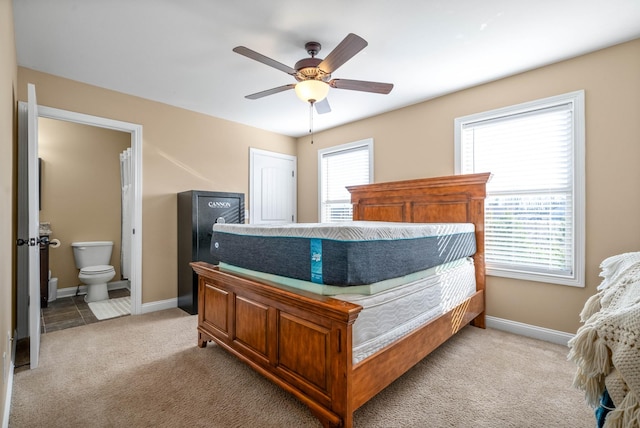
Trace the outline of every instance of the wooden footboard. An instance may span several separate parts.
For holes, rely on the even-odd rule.
[[[215,266],[202,262],[190,264],[199,277],[198,314],[198,346],[205,347],[208,341],[214,341],[303,402],[326,427],[353,427],[353,412],[470,322],[484,328],[485,295],[484,238],[484,208],[485,186],[490,174],[476,174],[350,187],[354,211],[354,219],[414,222],[469,222],[475,224],[477,252],[474,257],[476,276],[476,293],[458,306],[355,365],[352,358],[352,327],[363,307],[330,297],[274,285],[237,274],[223,273]]]
[[[191,263],[199,278],[198,345],[204,348],[208,341],[214,341],[275,383],[301,400],[324,425],[329,427],[351,427],[353,423],[353,412],[413,366],[482,312],[484,308],[483,291],[479,291],[459,306],[356,365],[352,361],[352,326],[363,307],[348,302],[297,290],[291,291],[243,277],[222,272],[215,266],[202,262]]]
[[[219,271],[217,267],[203,262],[191,263],[199,278],[198,345],[203,348],[209,340],[213,340],[306,404],[316,416],[328,426],[341,426],[346,413],[353,411],[348,408],[349,380],[352,362],[351,347],[352,325],[362,308],[352,303],[299,291],[293,292]]]

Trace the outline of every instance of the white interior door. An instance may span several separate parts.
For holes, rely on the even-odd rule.
[[[38,153],[38,116],[35,85],[29,83],[28,88],[28,197],[29,261],[29,325],[30,347],[30,369],[38,368],[39,359],[40,339],[40,275],[39,238],[39,176]]]
[[[249,193],[250,223],[254,224],[275,223],[291,223],[297,221],[296,200],[297,184],[297,158],[293,156],[250,148],[250,189]]]

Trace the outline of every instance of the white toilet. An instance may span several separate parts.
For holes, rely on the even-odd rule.
[[[109,265],[113,246],[113,242],[109,241],[89,241],[87,242],[73,242],[72,245],[76,266],[80,271],[78,276],[80,281],[87,286],[87,293],[85,297],[85,302],[91,302],[109,299],[107,284],[115,275],[115,270],[113,266]]]

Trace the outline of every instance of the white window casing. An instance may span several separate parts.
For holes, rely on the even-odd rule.
[[[352,208],[350,194],[345,186],[368,184],[373,182],[373,139],[369,138],[355,142],[332,147],[318,151],[318,183],[319,210],[318,217],[320,222],[339,222],[352,220]]]
[[[455,174],[491,172],[492,177],[487,186],[487,198],[485,202],[485,255],[488,275],[584,287],[585,272],[585,132],[584,91],[574,92],[455,119]]]

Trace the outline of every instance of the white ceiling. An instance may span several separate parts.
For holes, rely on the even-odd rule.
[[[232,52],[233,47],[242,45],[289,66],[308,56],[303,45],[310,40],[320,42],[323,47],[318,57],[323,58],[349,33],[355,33],[367,40],[370,45],[333,73],[332,77],[393,83],[395,88],[388,96],[331,88],[328,98],[333,112],[314,116],[314,131],[326,129],[405,106],[640,37],[640,0],[326,0],[318,2],[281,0],[13,0],[18,64],[21,66],[291,136],[301,136],[309,132],[309,108],[290,90],[256,100],[247,100],[243,96],[296,81],[290,75]]]

